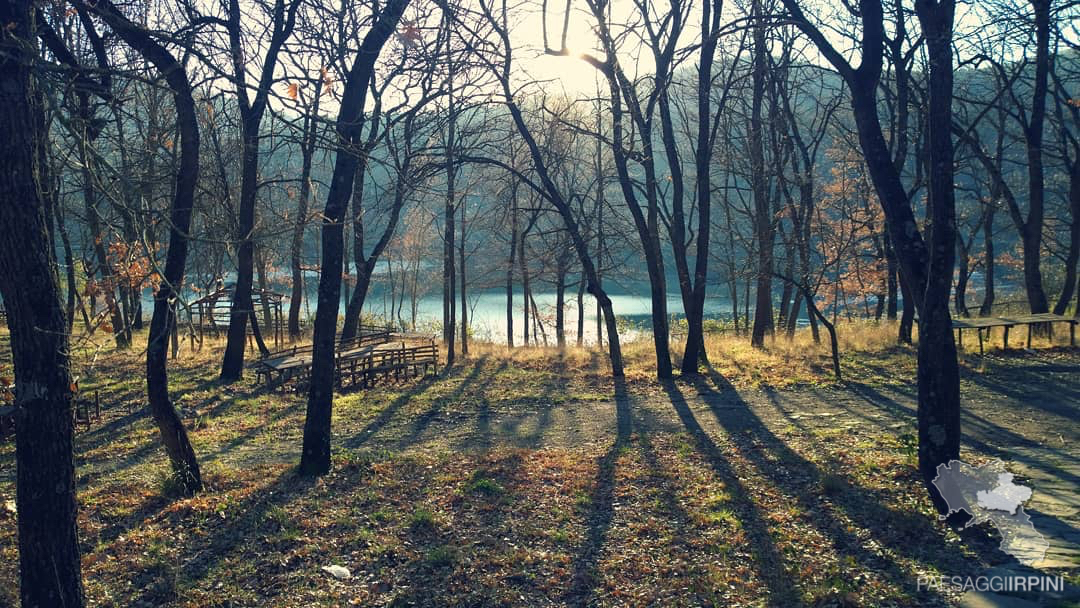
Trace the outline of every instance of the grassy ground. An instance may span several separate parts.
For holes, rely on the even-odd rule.
[[[89,599],[96,606],[409,605],[445,606],[644,605],[948,605],[955,596],[915,589],[919,574],[969,575],[1008,558],[997,550],[998,537],[982,527],[957,534],[938,523],[914,471],[913,351],[893,345],[893,326],[841,326],[845,383],[831,381],[828,353],[802,335],[759,352],[733,336],[709,339],[713,374],[661,384],[651,380],[649,344],[627,344],[628,381],[612,384],[603,353],[588,350],[518,349],[475,344],[468,359],[434,379],[338,396],[334,413],[335,469],[316,482],[295,476],[303,422],[304,396],[267,392],[244,382],[226,387],[215,382],[220,351],[213,345],[171,363],[171,385],[203,467],[209,489],[193,499],[170,498],[167,465],[143,403],[142,354],[80,343],[76,366],[83,391],[100,393],[104,414],[76,440],[84,576]],[[1080,353],[1059,347],[1033,353],[964,357],[964,389],[975,419],[964,457],[975,462],[994,456],[1002,443],[1075,444],[1077,378],[1052,370],[1078,368]],[[17,603],[17,555],[13,513],[0,507],[0,607]],[[0,443],[0,506],[13,499],[13,445]],[[353,577],[335,580],[320,568],[345,565]],[[1023,395],[998,397],[1025,384],[1038,390]]]

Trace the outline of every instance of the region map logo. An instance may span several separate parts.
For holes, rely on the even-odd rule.
[[[1022,564],[1030,566],[1042,561],[1049,546],[1048,541],[1035,528],[1028,514],[1024,512],[1023,503],[1031,498],[1033,489],[1013,482],[1014,475],[1005,469],[1005,464],[999,459],[980,466],[974,466],[958,460],[937,466],[937,476],[932,482],[939,491],[949,507],[949,512],[941,518],[963,510],[973,518],[966,523],[965,528],[987,522],[994,526],[1002,537],[1001,550],[1014,557]]]

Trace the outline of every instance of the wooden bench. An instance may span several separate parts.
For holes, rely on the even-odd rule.
[[[100,418],[100,405],[99,394],[95,390],[93,400],[80,398],[76,392],[74,400],[74,410],[73,414],[74,418],[73,422],[77,426],[79,422],[83,422],[89,431],[92,419]],[[93,408],[93,413],[90,409]]]
[[[373,348],[369,351],[338,359],[338,382],[343,384],[345,377],[349,378],[351,385],[366,388],[372,387],[378,378],[387,379],[393,378],[398,381],[437,372],[438,366],[438,348],[433,344],[407,347],[403,341],[398,347],[388,348],[384,346]]]

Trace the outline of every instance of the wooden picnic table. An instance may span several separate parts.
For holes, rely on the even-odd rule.
[[[1028,325],[1027,348],[1031,349],[1032,330],[1032,326],[1044,323],[1051,324],[1059,322],[1068,323],[1070,332],[1070,346],[1075,346],[1075,337],[1076,325],[1080,323],[1080,319],[1052,313],[1035,313],[1037,314],[1019,315],[1006,317],[1002,317],[1003,320],[1012,322],[1018,325]]]
[[[984,317],[982,318],[958,319],[953,319],[952,324],[953,329],[957,330],[958,336],[958,346],[963,347],[962,339],[963,329],[975,329],[978,337],[980,356],[984,351],[982,331],[984,329],[990,330],[994,327],[1004,327],[1003,348],[1007,348],[1009,330],[1017,324],[1010,320],[992,317]]]
[[[257,360],[253,365],[256,375],[256,384],[264,377],[268,386],[272,386],[276,384],[283,387],[288,381],[301,378],[310,371],[313,360],[313,345],[298,345]],[[335,353],[335,366],[339,381],[345,367],[349,367],[354,373],[358,366],[365,367],[355,362],[373,357],[377,350],[388,348],[392,334],[389,328],[378,328],[364,327],[361,334],[355,338],[338,344]]]
[[[978,335],[980,355],[983,354],[983,345],[982,330],[997,327],[1003,327],[1003,349],[1008,349],[1009,330],[1015,326],[1026,325],[1028,329],[1026,348],[1031,349],[1032,331],[1032,326],[1044,323],[1055,323],[1059,322],[1068,323],[1070,327],[1070,345],[1075,347],[1075,326],[1080,323],[1080,319],[1049,313],[1036,313],[1038,314],[1018,315],[1003,317],[985,317],[965,319],[953,319],[952,328],[958,332],[958,346],[962,347],[962,337],[964,329],[975,329]]]

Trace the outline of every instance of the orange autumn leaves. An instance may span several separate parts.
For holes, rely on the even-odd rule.
[[[330,74],[328,68],[324,67],[320,69],[320,80],[323,87],[323,92],[329,94],[332,90],[332,86],[335,80]],[[285,94],[291,99],[295,101],[299,100],[300,90],[299,83],[293,82],[287,84]]]
[[[829,288],[822,291],[826,307],[839,306],[840,310],[852,312],[862,309],[868,315],[876,299],[886,291],[887,266],[884,254],[884,215],[870,180],[862,156],[854,148],[837,146],[825,152],[832,163],[829,179],[822,185],[819,211],[813,220],[820,235],[820,249],[826,266],[834,269],[825,276]]]

